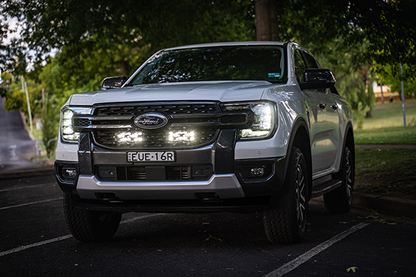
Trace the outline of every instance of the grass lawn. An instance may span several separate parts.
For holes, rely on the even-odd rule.
[[[416,200],[416,172],[415,168],[416,162],[416,149],[377,149],[373,150],[365,149],[356,149],[356,175],[355,190],[361,192],[389,196],[393,196],[412,199]]]
[[[382,128],[391,127],[403,127],[403,114],[402,105],[401,101],[395,101],[391,103],[387,101],[383,104],[379,103],[375,104],[372,111],[372,118],[365,118],[363,125],[363,130]],[[407,126],[416,126],[416,99],[407,99],[405,102],[405,106],[406,120]]]
[[[416,200],[416,149],[356,149],[356,177],[355,190],[361,192],[386,196],[392,196],[402,198],[407,198]],[[416,144],[416,99],[405,101],[406,120],[407,126],[403,126],[403,117],[402,104],[400,101],[380,103],[376,104],[372,112],[372,118],[365,119],[361,130],[354,129],[355,144]]]
[[[357,129],[354,130],[355,142],[357,144],[416,144],[416,99],[405,100],[406,122],[406,127],[404,127],[402,104],[399,100],[392,103],[386,102],[383,104],[377,103],[373,109],[372,114],[372,118],[366,118],[363,124],[363,128],[359,130]]]

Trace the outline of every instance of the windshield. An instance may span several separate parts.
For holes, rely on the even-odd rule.
[[[198,48],[167,51],[163,51],[154,56],[140,71],[128,85],[133,85],[157,83],[201,81],[234,80],[266,80],[272,82],[286,82],[285,65],[285,52],[283,46],[230,46],[226,47]]]

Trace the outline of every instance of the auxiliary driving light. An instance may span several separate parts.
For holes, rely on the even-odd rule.
[[[77,175],[77,171],[76,168],[63,167],[62,170],[62,175],[64,179],[71,180],[75,179],[76,175]]]
[[[250,172],[252,177],[262,177],[264,174],[265,170],[264,166],[260,167],[254,167],[250,169]]]
[[[272,177],[274,173],[274,161],[270,160],[264,160],[266,161],[250,162],[244,162],[239,165],[239,169],[240,175],[245,181],[264,181]]]

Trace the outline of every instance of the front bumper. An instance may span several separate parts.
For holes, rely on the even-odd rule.
[[[126,151],[119,151],[100,148],[94,145],[88,133],[81,134],[78,153],[78,162],[68,162],[61,160],[55,161],[56,177],[59,185],[64,192],[79,195],[79,205],[91,209],[129,211],[173,211],[177,212],[196,211],[242,211],[266,209],[273,205],[275,197],[283,183],[285,163],[285,157],[235,160],[235,130],[222,130],[217,141],[211,145],[202,148],[176,151],[176,158],[175,162],[159,163],[127,163],[126,158]],[[69,175],[64,172],[69,170],[74,173]],[[252,175],[253,170],[262,174]],[[187,174],[178,173],[183,171]]]
[[[214,174],[208,181],[181,181],[183,182],[169,181],[139,182],[132,182],[128,181],[122,182],[107,182],[99,181],[96,176],[79,175],[77,190],[79,196],[83,199],[133,200],[164,200],[168,199],[173,200],[183,199],[186,200],[198,198],[198,195],[211,192],[214,192],[216,197],[221,199],[245,197],[245,193],[234,174],[224,174],[218,175]]]

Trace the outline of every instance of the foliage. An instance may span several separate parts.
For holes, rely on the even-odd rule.
[[[345,97],[352,107],[358,120],[357,123],[356,128],[361,129],[365,117],[371,116],[371,111],[375,102],[375,98],[372,85],[374,80],[373,74],[369,66],[361,65],[357,65],[354,60],[354,56],[363,48],[367,46],[368,42],[363,42],[352,49],[346,49],[342,40],[338,39],[326,45],[325,51],[320,53],[316,56],[321,63],[321,67],[331,68],[337,80],[337,88],[340,94]]]
[[[412,97],[416,97],[416,79],[413,73],[416,72],[416,65],[403,64],[402,66],[403,74],[401,77],[400,64],[390,64],[386,65],[374,64],[373,69],[377,74],[381,78],[377,81],[384,85],[389,86],[392,92],[399,92],[401,95],[401,81],[403,77],[403,83],[405,96]]]
[[[162,0],[157,1],[149,0],[126,0],[119,2],[108,0],[81,1],[77,0],[60,1],[56,0],[41,0],[37,1],[23,0],[6,0],[2,6],[4,14],[10,17],[17,17],[20,21],[24,22],[20,40],[26,43],[28,49],[16,48],[15,52],[26,58],[20,60],[34,59],[38,62],[42,61],[44,54],[55,48],[64,50],[60,63],[69,62],[71,70],[77,66],[82,66],[91,61],[89,54],[93,52],[103,51],[95,54],[102,66],[113,65],[112,69],[117,71],[120,62],[126,64],[121,67],[122,74],[129,74],[136,66],[133,52],[145,48],[150,48],[152,52],[160,48],[190,43],[241,40],[252,39],[254,35],[253,28],[254,24],[252,4],[250,0],[226,1],[180,0],[182,1]],[[10,67],[16,66],[4,60],[0,62]],[[10,61],[12,53],[6,53]],[[32,52],[26,50],[31,48]]]
[[[59,111],[57,114],[55,107],[57,107],[56,103],[58,102],[55,96],[48,97],[50,96],[46,92],[44,104],[41,113],[41,119],[42,129],[41,127],[42,135],[42,141],[44,146],[47,153],[47,157],[50,158],[52,150],[56,148],[56,142],[51,139],[57,138],[59,125]]]
[[[1,77],[3,79],[4,83],[1,85],[0,86],[0,97],[6,97],[7,91],[9,91],[11,85],[13,81],[12,76],[9,72],[5,71],[7,72],[2,72]]]
[[[11,83],[9,88],[6,91],[6,99],[3,101],[4,107],[7,110],[12,111],[16,109],[24,113],[25,117],[29,118],[26,94],[23,88],[22,79],[20,75],[15,81]],[[42,97],[41,94],[41,85],[36,83],[31,80],[23,79],[23,82],[26,82],[28,91],[30,105],[31,107],[32,117],[40,111],[40,101]]]
[[[279,21],[282,25],[280,30],[287,30],[280,38],[284,40],[289,40],[293,38],[316,53],[316,50],[325,49],[328,42],[341,38],[344,47],[352,49],[364,41],[369,42],[366,46],[355,53],[354,61],[370,63],[374,60],[381,65],[396,64],[400,62],[411,64],[416,64],[416,20],[416,0],[394,0],[390,1],[380,0],[339,0],[335,3],[331,0],[286,0],[288,8],[285,10],[287,17]]]

